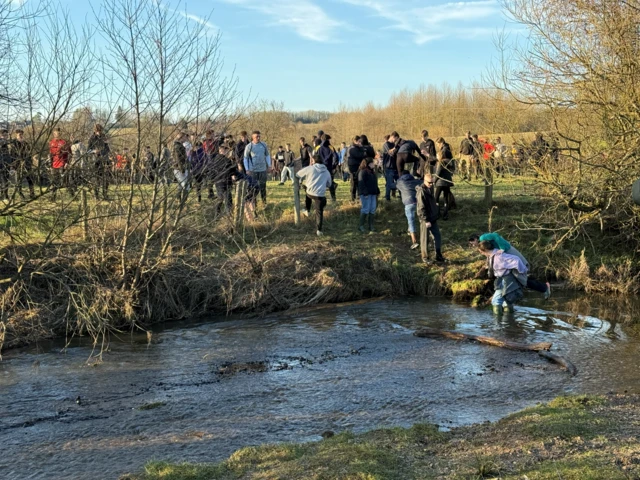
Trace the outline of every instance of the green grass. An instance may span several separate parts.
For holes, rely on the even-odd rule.
[[[497,423],[460,428],[444,434],[431,425],[418,425],[408,429],[384,429],[357,435],[346,433],[316,443],[268,445],[241,449],[222,462],[215,464],[176,464],[165,462],[150,462],[144,472],[134,477],[138,480],[202,480],[297,479],[322,480],[347,479],[351,480],[480,479],[496,478],[512,480],[586,480],[623,479],[638,478],[640,447],[639,433],[640,401],[638,397],[581,397],[565,397],[511,416]]]

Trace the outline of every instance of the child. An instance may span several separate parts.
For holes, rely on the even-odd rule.
[[[489,267],[489,276],[494,279],[495,292],[492,298],[492,303],[495,313],[501,313],[502,309],[506,311],[513,310],[514,304],[524,296],[524,288],[527,282],[527,276],[528,268],[518,256],[505,253],[501,250],[495,249],[490,241],[483,241],[478,244],[479,251],[488,259]]]

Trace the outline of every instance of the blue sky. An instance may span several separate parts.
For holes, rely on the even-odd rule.
[[[385,103],[392,94],[406,88],[415,88],[422,84],[468,84],[479,79],[495,54],[494,35],[508,25],[497,0],[454,2],[430,0],[190,0],[178,7],[195,22],[207,17],[211,30],[220,29],[223,35],[223,53],[227,69],[236,68],[241,88],[265,99],[282,101],[289,110],[335,110],[341,104],[359,106],[371,101],[378,104]],[[71,14],[82,15],[82,7],[77,5]]]

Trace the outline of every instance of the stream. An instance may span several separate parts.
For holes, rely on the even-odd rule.
[[[323,432],[362,431],[383,427],[408,426],[422,422],[434,423],[443,429],[498,419],[508,414],[567,393],[640,392],[640,342],[639,329],[625,328],[615,322],[621,315],[636,316],[640,303],[628,298],[619,310],[606,301],[567,296],[544,303],[530,296],[512,316],[497,318],[489,309],[478,310],[443,299],[405,299],[314,309],[253,319],[209,318],[154,327],[150,340],[145,333],[112,338],[101,362],[89,361],[93,347],[85,340],[75,341],[66,350],[60,340],[6,352],[0,366],[0,478],[12,479],[114,479],[126,472],[138,472],[149,459],[211,463],[223,459],[241,447],[265,443],[319,440]],[[415,338],[412,331],[425,326],[485,335],[521,342],[553,342],[552,351],[570,359],[579,370],[574,378],[558,366],[534,354],[448,340]]]

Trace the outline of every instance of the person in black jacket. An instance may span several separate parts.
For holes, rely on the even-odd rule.
[[[88,152],[94,155],[94,193],[97,200],[99,197],[99,187],[101,187],[103,198],[105,200],[109,199],[107,194],[109,186],[110,168],[110,155],[111,153],[108,139],[101,124],[94,125],[94,133],[89,139],[87,144]]]
[[[393,132],[390,136],[389,141],[393,142],[395,146],[389,153],[396,158],[396,165],[399,176],[405,168],[405,164],[409,163],[413,163],[413,174],[416,175],[420,160],[414,155],[414,152],[418,154],[420,158],[426,162],[427,158],[420,150],[417,144],[412,140],[405,140],[401,138],[397,132]]]
[[[220,144],[218,153],[213,159],[211,163],[211,171],[207,174],[212,178],[215,185],[216,192],[216,196],[219,201],[217,208],[218,214],[224,208],[227,214],[231,213],[232,209],[232,189],[233,177],[236,173],[236,166],[234,161],[228,154],[228,148],[225,144]]]
[[[471,132],[467,132],[466,137],[462,141],[460,147],[460,153],[461,167],[464,173],[463,180],[471,180],[471,172],[474,160],[474,153],[473,140]]]
[[[234,152],[234,159],[240,171],[244,172],[244,154],[247,146],[250,142],[247,131],[240,131],[240,138],[235,145]]]
[[[382,164],[385,180],[385,199],[390,202],[391,196],[395,197],[397,189],[396,187],[396,183],[399,177],[398,171],[397,171],[395,158],[389,153],[394,147],[393,143],[389,141],[390,135],[385,135],[382,150]]]
[[[320,139],[320,144],[317,150],[317,155],[322,161],[322,162],[326,167],[330,174],[332,179],[332,184],[329,188],[331,200],[334,204],[337,201],[336,192],[338,185],[333,179],[338,166],[338,156],[335,149],[331,144],[331,135],[323,133]]]
[[[422,185],[416,187],[417,195],[417,213],[420,223],[420,242],[422,259],[425,263],[429,261],[428,246],[428,238],[429,232],[433,235],[435,243],[436,253],[436,262],[444,262],[445,260],[441,252],[441,235],[437,222],[439,211],[433,192],[434,184],[432,174],[425,174]]]
[[[420,149],[422,153],[428,160],[420,162],[420,168],[419,172],[422,177],[425,173],[429,173],[433,174],[436,173],[437,155],[436,148],[435,144],[433,140],[429,138],[429,132],[426,130],[422,130],[422,138],[423,140],[420,145]]]
[[[313,152],[313,148],[308,144],[306,142],[305,138],[301,137],[299,140],[300,146],[300,156],[298,160],[302,161],[301,162],[301,169],[309,166],[311,161],[311,157]]]
[[[455,162],[449,145],[441,136],[436,143],[439,150],[439,160],[436,171],[435,179],[435,195],[436,203],[440,204],[440,198],[444,193],[444,205],[442,215],[442,220],[448,220],[448,213],[452,203],[452,196],[451,189],[454,185],[453,180],[453,174],[455,171]]]
[[[361,232],[365,233],[365,222],[368,217],[368,226],[370,233],[374,233],[374,220],[377,207],[377,198],[380,193],[376,175],[374,171],[374,159],[370,158],[365,158],[361,163],[358,174],[358,191],[361,202],[360,224],[359,228]]]
[[[365,157],[365,152],[361,144],[361,140],[360,136],[355,136],[352,141],[352,144],[349,148],[347,153],[348,159],[348,167],[350,174],[350,189],[352,202],[355,202],[358,188],[358,173],[360,165]]]
[[[33,175],[33,162],[31,156],[31,147],[24,138],[24,131],[20,129],[15,131],[16,137],[10,144],[10,150],[17,178],[16,182],[17,192],[23,200],[25,195],[22,192],[22,185],[23,179],[26,179],[29,190],[30,200],[35,198]]]

